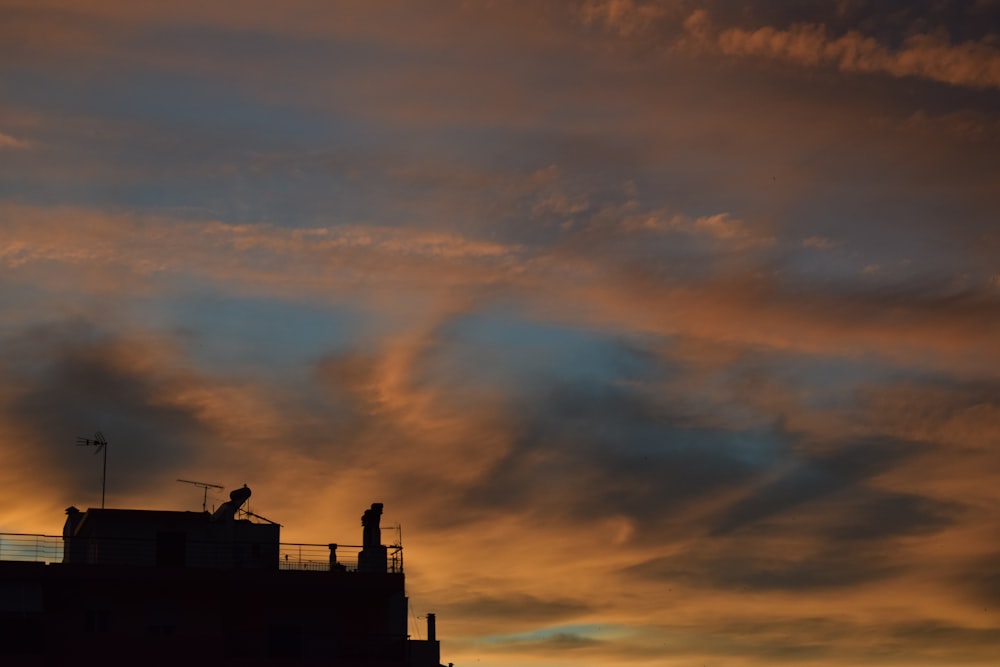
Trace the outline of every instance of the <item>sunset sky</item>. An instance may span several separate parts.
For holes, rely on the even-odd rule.
[[[108,507],[201,510],[202,490],[174,481],[183,478],[253,489],[252,510],[282,523],[283,542],[360,543],[360,513],[374,501],[385,503],[384,525],[401,524],[412,610],[437,613],[444,662],[483,667],[686,667],[995,665],[1000,651],[1000,0],[745,0],[422,0],[418,1],[0,0],[0,532],[60,533],[66,506],[100,506],[100,459],[73,442],[100,429],[109,440]]]

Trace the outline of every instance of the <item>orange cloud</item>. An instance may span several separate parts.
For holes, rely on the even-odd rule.
[[[875,107],[867,99],[805,100],[818,91],[773,92],[683,58],[595,47],[590,26],[606,26],[611,39],[639,42],[686,15],[689,40],[730,55],[970,81],[984,73],[898,60],[902,51],[828,36],[824,30],[719,31],[685,2],[469,3],[439,4],[295,2],[289,7],[251,0],[240,8],[197,2],[34,0],[1,35],[21,40],[14,52],[58,82],[100,59],[101,81],[114,86],[119,67],[235,86],[238,104],[272,101],[264,117],[305,114],[321,133],[349,111],[389,137],[367,149],[329,148],[301,135],[215,157],[162,164],[131,142],[146,132],[195,145],[203,128],[175,135],[174,119],[100,118],[98,106],[0,117],[0,126],[38,148],[15,155],[35,162],[24,198],[0,204],[0,268],[4,277],[0,373],[0,519],[4,526],[58,533],[64,506],[93,499],[97,469],[72,457],[75,431],[102,427],[124,457],[111,459],[114,504],[196,509],[202,500],[175,477],[254,487],[253,510],[282,522],[285,541],[355,541],[360,511],[371,501],[386,502],[386,525],[401,522],[414,611],[439,611],[446,660],[487,665],[900,664],[928,662],[989,664],[996,654],[995,603],[997,435],[998,331],[994,239],[962,217],[995,204],[990,150],[958,155],[994,132],[987,112],[932,117]],[[379,209],[328,206],[299,219],[245,224],[247,186],[292,174],[321,184],[291,194],[328,202],[330,177],[377,192]],[[117,187],[148,182],[170,205],[230,198],[244,208],[235,216],[124,209]],[[913,280],[890,282],[900,264],[864,237],[883,218],[901,243],[938,224],[950,230],[913,250]],[[477,155],[455,157],[453,144],[414,161],[397,139],[415,127],[467,129]],[[822,206],[843,196],[849,210],[904,207],[915,191],[950,189],[927,216],[852,219]],[[343,35],[363,52],[390,44],[392,55],[334,74],[312,47]],[[917,269],[939,251],[938,237],[961,247],[960,278]],[[178,50],[168,37],[194,26],[221,46]],[[249,66],[242,48],[265,35],[276,48]],[[114,201],[115,207],[33,204],[56,192],[62,200]],[[227,308],[240,300],[266,304],[235,324]],[[299,309],[319,314],[321,332],[290,318]],[[221,194],[190,187],[218,171]],[[957,62],[983,56],[942,42]],[[863,265],[878,262],[878,275],[860,276]],[[115,486],[126,469],[140,482]],[[366,210],[361,220],[328,210]],[[244,347],[235,362],[217,352]],[[307,337],[309,352],[286,359]],[[305,50],[283,59],[303,37]],[[890,193],[871,206],[871,190]]]
[[[833,65],[843,72],[881,73],[896,77],[918,77],[952,85],[982,89],[1000,88],[1000,51],[990,40],[974,41],[952,44],[948,38],[934,34],[919,34],[908,37],[899,48],[894,50],[854,30],[835,38],[828,36],[825,26],[818,24],[797,24],[784,30],[768,26],[752,30],[741,28],[714,29],[706,10],[697,10],[684,21],[687,34],[697,45],[731,56],[764,57],[810,67]]]
[[[613,327],[627,331],[700,338],[835,356],[880,355],[882,359],[984,373],[983,359],[996,359],[995,289],[965,290],[945,297],[914,295],[840,294],[807,287],[792,289],[777,276],[763,273],[756,262],[766,262],[770,235],[755,236],[745,223],[723,215],[692,219],[660,213],[597,214],[594,228],[551,248],[532,248],[433,230],[373,225],[351,225],[294,229],[263,225],[234,225],[213,221],[196,222],[73,209],[8,206],[3,208],[7,234],[0,242],[0,260],[24,280],[63,291],[87,285],[100,291],[143,293],[167,288],[170,275],[190,274],[244,294],[252,291],[327,300],[360,290],[387,304],[418,288],[433,299],[451,294],[523,294],[527,312],[545,312],[547,319]],[[636,234],[675,228],[705,234],[722,244],[700,260],[710,268],[717,252],[725,260],[706,276],[693,282],[681,274],[647,275],[642,268],[607,251],[609,240],[627,242],[622,225]],[[740,263],[730,265],[729,251],[740,249]]]
[[[623,37],[628,37],[647,30],[656,22],[680,10],[680,3],[675,3],[651,2],[640,0],[586,0],[580,11],[584,23],[605,25],[615,30]]]
[[[7,134],[0,132],[0,149],[25,149],[30,147],[31,143],[28,141],[23,139],[19,139]]]

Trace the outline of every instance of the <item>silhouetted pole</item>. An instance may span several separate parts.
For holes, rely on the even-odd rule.
[[[103,510],[105,506],[107,459],[108,443],[101,432],[97,431],[93,439],[77,437],[77,446],[96,446],[95,454],[103,451],[102,486],[102,496],[101,507]]]
[[[103,449],[102,483],[102,494],[101,509],[105,509],[106,485],[107,457],[108,448],[105,442]]]

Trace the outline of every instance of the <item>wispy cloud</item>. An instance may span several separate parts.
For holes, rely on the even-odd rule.
[[[917,77],[952,85],[983,89],[1000,88],[1000,50],[991,39],[955,43],[939,33],[910,35],[898,48],[891,48],[872,37],[853,30],[836,37],[828,35],[827,28],[821,24],[795,24],[785,30],[768,26],[752,29],[736,27],[717,28],[705,10],[695,10],[684,22],[686,33],[696,46],[736,57],[762,57],[806,67],[831,66],[845,72],[879,73],[897,77]]]
[[[616,31],[623,37],[629,37],[650,29],[656,22],[672,15],[682,8],[682,2],[650,2],[643,0],[586,0],[581,7],[581,19],[588,24],[597,24],[609,27]]]
[[[0,132],[0,149],[26,149],[31,147],[31,142],[24,139],[19,139],[10,135]]]
[[[386,503],[385,525],[403,524],[410,600],[417,615],[438,610],[446,661],[492,666],[741,664],[990,664],[997,652],[997,496],[1000,375],[997,80],[988,4],[790,3],[657,0],[350,2],[239,3],[38,0],[5,4],[0,40],[6,45],[0,127],[0,415],[0,529],[58,533],[64,507],[94,503],[100,470],[72,438],[101,428],[112,442],[108,487],[113,505],[194,509],[202,502],[178,477],[253,487],[256,511],[281,521],[287,541],[357,540],[359,514],[372,500]]]

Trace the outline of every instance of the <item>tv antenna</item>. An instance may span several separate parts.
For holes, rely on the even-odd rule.
[[[207,511],[207,493],[210,488],[223,489],[223,485],[182,479],[178,479],[175,481],[191,484],[201,488],[204,490],[203,499],[203,511]]]
[[[96,446],[95,455],[103,451],[102,488],[102,494],[101,507],[103,510],[105,506],[106,484],[107,458],[108,443],[101,431],[97,431],[93,439],[84,437],[76,437],[76,446]]]

